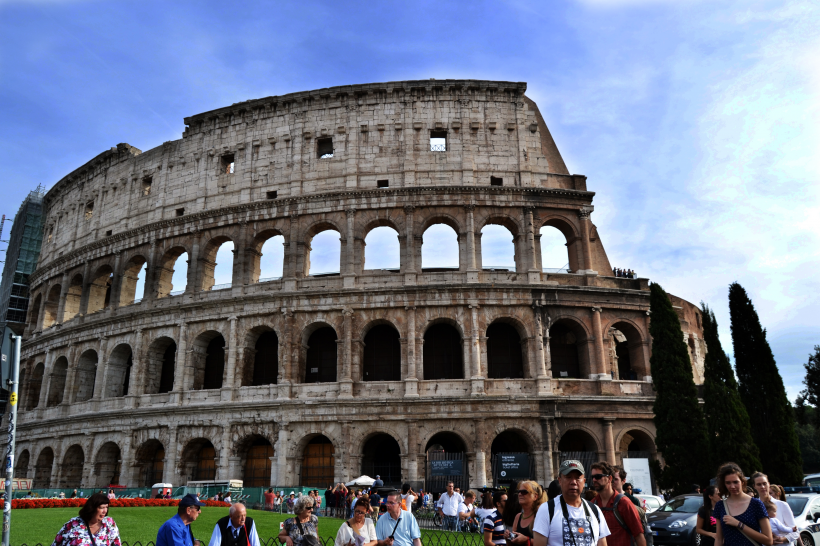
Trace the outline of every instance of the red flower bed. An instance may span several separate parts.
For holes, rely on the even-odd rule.
[[[12,502],[12,509],[58,508],[65,507],[82,507],[85,503],[87,499],[80,498],[66,499],[46,499],[35,498],[31,499],[14,499]],[[179,503],[179,499],[169,499],[118,498],[110,500],[109,507],[135,507],[158,506],[177,506]],[[207,506],[226,507],[230,506],[230,503],[208,500],[204,501]],[[4,506],[4,501],[0,499],[0,508]]]

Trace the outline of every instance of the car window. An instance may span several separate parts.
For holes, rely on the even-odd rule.
[[[798,515],[802,513],[807,503],[808,498],[798,497],[787,497],[787,502],[792,511],[794,515]]]
[[[655,509],[660,506],[660,502],[656,499],[654,498],[648,498],[644,500],[646,500],[647,506],[651,509]]]
[[[703,499],[700,497],[680,497],[671,500],[661,507],[659,511],[666,512],[696,513],[703,504]]]

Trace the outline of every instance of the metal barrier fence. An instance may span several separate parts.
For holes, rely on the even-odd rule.
[[[480,546],[483,542],[481,535],[464,533],[437,533],[433,534],[422,534],[421,541],[423,546]],[[155,541],[150,541],[146,542],[136,541],[133,542],[121,541],[122,546],[155,546]],[[277,537],[270,537],[264,540],[260,538],[260,546],[279,546],[279,541]],[[335,541],[335,537],[320,537],[319,540],[323,546],[334,546]],[[13,546],[50,546],[47,544],[38,543],[30,545],[23,543]],[[206,546],[203,542],[202,546]]]

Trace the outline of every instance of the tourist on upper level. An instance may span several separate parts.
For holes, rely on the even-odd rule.
[[[294,506],[294,517],[286,519],[278,537],[280,542],[289,546],[316,546],[318,543],[318,518],[312,513],[314,508],[313,501],[309,496],[303,496],[298,499]]]
[[[455,492],[454,482],[451,481],[446,484],[446,491],[440,497],[438,505],[438,511],[442,518],[443,523],[442,526],[443,530],[457,531],[458,509],[459,503],[463,502],[463,498],[460,494]]]
[[[105,494],[101,493],[91,495],[79,512],[78,517],[72,518],[60,529],[51,546],[120,546],[120,536],[117,526],[112,517],[108,516],[109,500]]]
[[[201,512],[201,507],[205,505],[192,494],[187,494],[179,502],[177,514],[165,522],[159,529],[156,542],[156,546],[193,546],[194,538],[190,524],[197,519]]]

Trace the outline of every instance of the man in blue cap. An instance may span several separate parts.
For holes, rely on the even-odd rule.
[[[201,507],[205,505],[193,494],[188,494],[179,501],[177,514],[163,524],[159,529],[156,542],[156,546],[194,546],[194,538],[190,526],[191,523],[197,519],[201,511]]]

